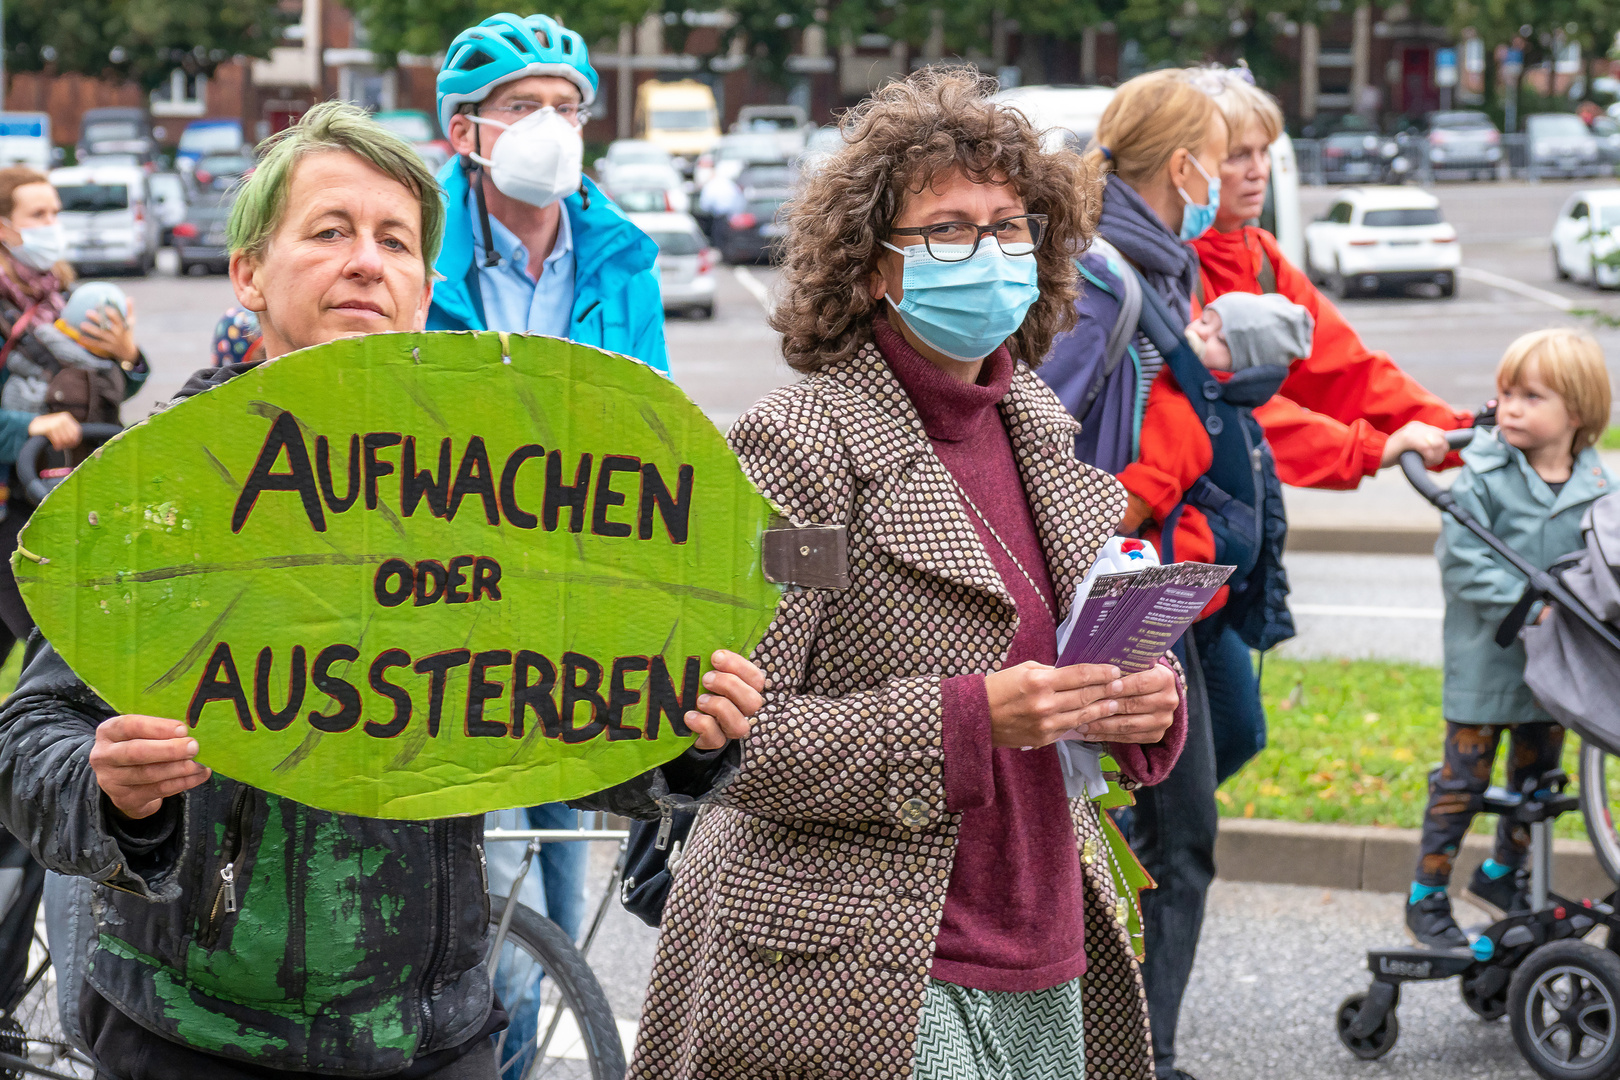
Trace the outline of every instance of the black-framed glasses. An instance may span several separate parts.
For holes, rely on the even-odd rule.
[[[973,257],[983,237],[993,236],[1004,254],[1010,256],[1028,256],[1038,247],[1049,217],[1043,214],[1026,214],[1007,218],[987,225],[980,225],[968,222],[945,222],[929,226],[896,228],[890,230],[891,236],[920,236],[931,258],[943,262],[961,262]]]

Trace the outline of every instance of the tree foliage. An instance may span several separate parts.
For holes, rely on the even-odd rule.
[[[275,0],[237,0],[179,3],[174,0],[4,0],[7,71],[35,71],[46,69],[133,80],[149,91],[163,83],[177,66],[191,73],[211,74],[218,65],[238,55],[265,57],[278,39],[287,19]]]
[[[430,56],[445,50],[457,34],[490,16],[507,10],[527,13],[538,10],[557,18],[591,44],[616,36],[621,23],[638,23],[646,14],[659,8],[658,0],[547,0],[546,4],[515,5],[509,0],[354,0],[349,5],[368,32],[370,45],[385,64],[399,52]]]
[[[786,61],[804,28],[823,21],[834,49],[840,39],[876,32],[906,43],[915,52],[925,47],[938,21],[947,55],[986,55],[996,13],[1015,19],[1024,35],[1077,42],[1087,28],[1112,22],[1121,41],[1135,40],[1143,66],[1246,61],[1263,84],[1294,75],[1281,38],[1295,26],[1345,17],[1357,0],[1020,0],[732,0],[554,0],[543,6],[593,43],[612,38],[622,23],[636,23],[650,13],[664,16],[668,49],[685,52],[690,30],[681,16],[689,10],[726,11],[732,17],[715,55],[724,54],[740,39],[757,73],[770,78],[783,78]],[[1523,26],[1533,28],[1525,44],[1527,65],[1540,61],[1562,40],[1579,40],[1587,57],[1605,55],[1620,29],[1620,4],[1612,0],[1405,0],[1411,19],[1479,35],[1489,49],[1513,40]],[[456,33],[492,13],[511,8],[510,0],[354,0],[353,6],[368,28],[373,46],[386,55],[398,50],[427,55],[442,50]]]

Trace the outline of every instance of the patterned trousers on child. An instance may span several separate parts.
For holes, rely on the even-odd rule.
[[[1442,766],[1430,774],[1430,797],[1424,820],[1416,881],[1427,886],[1446,886],[1452,873],[1454,859],[1475,815],[1481,810],[1503,731],[1510,735],[1510,755],[1507,764],[1507,788],[1515,792],[1526,779],[1543,775],[1559,768],[1565,729],[1553,722],[1538,722],[1509,725],[1467,725],[1448,721]],[[1524,865],[1530,842],[1528,827],[1499,818],[1493,859],[1516,870]]]

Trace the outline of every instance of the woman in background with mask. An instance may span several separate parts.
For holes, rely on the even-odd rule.
[[[1163,370],[1164,359],[1151,340],[1122,314],[1127,278],[1139,271],[1141,286],[1158,294],[1178,334],[1198,311],[1199,262],[1190,243],[1211,228],[1220,207],[1220,168],[1227,154],[1228,132],[1222,115],[1209,96],[1180,70],[1164,70],[1137,77],[1121,86],[1103,115],[1087,161],[1107,174],[1098,232],[1104,241],[1080,257],[1087,282],[1077,303],[1077,327],[1057,340],[1040,373],[1082,425],[1077,451],[1082,460],[1117,475],[1130,495],[1122,531],[1139,532],[1162,547],[1161,522],[1172,519],[1175,560],[1213,561],[1216,546],[1209,524],[1197,508],[1183,505],[1179,477],[1205,474],[1213,460],[1212,446],[1196,413]],[[1163,1080],[1185,1077],[1175,1066],[1174,1045],[1180,1004],[1191,971],[1214,865],[1216,772],[1211,716],[1193,633],[1177,646],[1187,666],[1189,725],[1184,753],[1168,779],[1138,799],[1131,822],[1133,846],[1159,887],[1142,895],[1147,954],[1142,969],[1150,1012],[1156,1075]],[[1174,420],[1166,436],[1141,426],[1151,395],[1155,417]],[[1108,342],[1121,333],[1129,347],[1112,353],[1116,366],[1107,368]]]
[[[1130,676],[1100,664],[1057,668],[1056,632],[1093,557],[1117,526],[1126,499],[1116,480],[1073,459],[1074,422],[1031,370],[1072,316],[1077,274],[1070,253],[1086,245],[1097,180],[1070,154],[1047,154],[1022,114],[988,100],[995,83],[974,73],[928,69],[881,89],[845,118],[846,141],[788,210],[784,270],[773,318],[788,364],[809,377],[758,402],[731,428],[730,441],[752,481],[796,523],[848,527],[848,588],[790,587],[754,656],[769,684],[739,775],[693,829],[671,892],[630,1076],[642,1080],[728,1075],[844,1075],[883,1080],[1107,1075],[1146,1080],[1151,1070],[1137,967],[1120,921],[1095,805],[1067,797],[1055,741],[1067,732],[1108,747],[1130,784],[1152,784],[1172,767],[1185,730],[1179,682],[1169,661]]]
[[[87,319],[77,329],[77,340],[54,324],[63,309],[75,274],[64,260],[67,245],[59,220],[61,201],[45,175],[22,165],[0,169],[0,465],[8,475],[25,440],[43,435],[55,450],[71,450],[81,443],[81,420],[116,420],[117,403],[128,398],[145,382],[149,371],[135,340],[132,301],[127,316],[113,307],[102,308],[101,320]],[[19,532],[33,509],[13,481],[0,530],[0,610],[6,632],[0,636],[0,660],[15,639],[25,639],[34,624],[17,590],[9,563]]]

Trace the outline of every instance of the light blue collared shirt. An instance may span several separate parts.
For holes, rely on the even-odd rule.
[[[495,331],[536,333],[568,338],[575,295],[575,259],[571,227],[567,206],[559,206],[559,227],[553,250],[544,260],[538,283],[527,271],[530,254],[521,240],[492,214],[489,219],[492,238],[501,264],[490,268],[484,265],[486,255],[474,192],[470,189],[467,198],[474,239],[474,256],[487,326]]]

